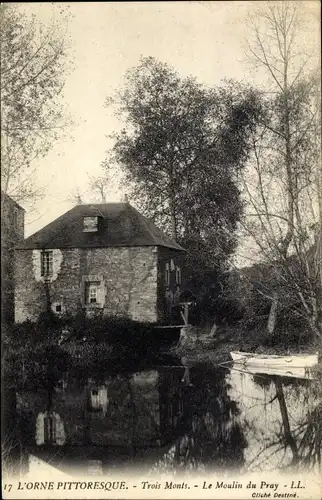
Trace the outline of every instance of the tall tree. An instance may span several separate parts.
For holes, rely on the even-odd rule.
[[[108,195],[110,191],[111,185],[113,184],[110,174],[109,176],[106,170],[102,175],[95,176],[89,175],[89,187],[91,192],[92,192],[94,197],[98,199],[100,203],[106,203],[108,199]]]
[[[82,204],[91,203],[107,203],[110,196],[115,189],[117,185],[114,178],[109,170],[108,166],[103,164],[103,173],[98,175],[87,175],[87,184],[84,190],[80,190],[78,186],[75,186],[74,190],[70,194],[68,200],[69,201],[78,205]]]
[[[118,106],[118,112],[127,125],[120,133],[114,135],[115,145],[112,154],[114,161],[123,168],[127,181],[133,188],[130,194],[142,210],[189,250],[189,279],[194,285],[200,286],[206,275],[201,272],[201,268],[209,270],[220,266],[235,246],[235,229],[242,210],[238,189],[235,182],[238,170],[243,164],[247,156],[248,136],[254,124],[254,117],[258,111],[256,94],[250,90],[241,88],[230,83],[221,88],[208,88],[200,84],[192,77],[182,78],[168,65],[149,57],[141,60],[140,64],[126,73],[125,86],[114,101]]]
[[[293,308],[295,315],[306,318],[313,332],[320,336],[322,332],[321,232],[321,208],[319,209],[319,184],[321,176],[320,157],[320,127],[319,112],[320,104],[317,100],[320,84],[320,74],[309,62],[313,53],[305,54],[303,40],[306,35],[301,2],[270,2],[254,14],[251,26],[253,36],[249,43],[249,54],[255,64],[265,70],[267,75],[265,102],[265,111],[260,118],[260,129],[251,137],[252,148],[248,170],[242,174],[243,188],[248,204],[243,225],[247,233],[256,244],[262,258],[273,268],[275,285],[270,295],[272,304],[268,327],[273,332],[279,301],[283,309],[287,304]]]
[[[31,202],[39,192],[34,183],[34,161],[46,155],[64,125],[62,104],[59,98],[64,85],[68,59],[67,14],[55,6],[58,16],[45,26],[32,15],[26,12],[22,6],[4,4],[0,6],[1,86],[1,176],[2,190],[19,202]]]

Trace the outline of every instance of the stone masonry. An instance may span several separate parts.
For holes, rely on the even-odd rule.
[[[97,309],[102,309],[105,315],[116,315],[129,317],[135,320],[153,322],[157,320],[157,247],[126,247],[124,248],[65,249],[56,251],[58,258],[54,259],[54,271],[52,279],[49,283],[44,283],[40,276],[39,270],[40,264],[40,250],[17,250],[16,259],[15,322],[22,322],[28,319],[34,321],[49,307],[60,304],[61,312],[75,313],[82,308],[88,308],[90,313]],[[86,306],[83,299],[84,291],[83,282],[86,277],[100,281],[103,289],[104,298],[102,307]]]
[[[155,247],[126,247],[122,248],[70,249],[54,250],[54,271],[50,283],[45,283],[40,274],[40,250],[30,250],[20,249],[16,251],[15,322],[22,322],[26,320],[36,321],[40,313],[46,311],[49,307],[56,313],[55,307],[59,304],[61,313],[66,312],[73,314],[84,308],[90,313],[102,311],[104,315],[115,315],[128,317],[134,320],[145,322],[157,322],[166,318],[165,279],[165,263],[173,261],[175,266],[180,263],[181,257],[178,253],[169,249],[159,249]],[[84,301],[84,282],[87,277],[95,281],[96,279],[101,283],[103,299],[102,306],[85,306]],[[170,270],[170,287],[175,290],[175,274]]]

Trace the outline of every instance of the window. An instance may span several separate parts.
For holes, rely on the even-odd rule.
[[[94,274],[92,275],[83,275],[82,280],[80,292],[81,292],[81,300],[82,306],[88,309],[94,309],[103,308],[105,303],[105,294],[104,275]],[[91,314],[90,310],[89,313]]]
[[[88,216],[83,218],[83,232],[97,232],[98,230],[99,221],[99,217],[95,216],[94,217],[92,216],[90,217]]]
[[[169,263],[166,263],[165,270],[165,283],[168,287],[170,284],[170,268]]]
[[[85,301],[87,305],[99,304],[100,303],[99,290],[100,286],[100,282],[96,281],[94,282],[87,282],[85,286]]]
[[[99,412],[104,415],[106,415],[106,412],[109,401],[108,400],[107,394],[107,390],[105,386],[102,386],[90,389],[89,388],[88,397],[89,395],[88,404],[88,410],[90,411]]]
[[[176,282],[179,286],[181,283],[181,269],[178,265],[176,268]]]
[[[56,429],[55,420],[53,416],[49,416],[44,418],[44,440],[45,444],[51,444],[55,443],[56,439]]]
[[[41,254],[41,276],[52,276],[53,272],[53,251],[49,250],[43,250]]]
[[[92,389],[90,392],[90,402],[89,400],[90,405],[89,407],[90,411],[100,411],[101,409],[101,404],[100,397],[98,389]]]
[[[63,302],[61,301],[56,301],[58,302],[54,302],[51,304],[51,308],[54,313],[58,315],[62,315],[65,311]]]

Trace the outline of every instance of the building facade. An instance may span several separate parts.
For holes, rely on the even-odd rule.
[[[66,313],[73,314],[84,309],[88,315],[99,314],[107,316],[121,316],[144,322],[161,322],[166,321],[182,283],[181,273],[184,255],[184,250],[162,232],[149,220],[144,217],[126,202],[94,205],[78,205],[27,239],[16,253],[15,322],[22,322],[26,320],[36,321],[41,313],[51,310],[58,315]]]
[[[24,238],[24,224],[25,210],[17,203],[5,193],[1,193],[1,301],[2,321],[5,323],[11,323],[14,318],[14,277],[15,257],[16,247],[22,245]]]

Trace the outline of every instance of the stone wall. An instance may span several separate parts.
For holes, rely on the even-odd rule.
[[[51,307],[60,305],[60,312],[74,313],[84,307],[84,279],[95,280],[102,280],[101,286],[103,299],[100,307],[88,306],[88,312],[94,312],[99,308],[104,315],[115,315],[126,316],[139,321],[153,322],[158,320],[157,301],[157,281],[158,251],[157,247],[112,247],[108,248],[78,249],[63,249],[54,251],[53,260],[53,276],[47,284],[41,276],[40,269],[41,250],[17,250],[15,276],[16,280],[15,299],[15,322],[21,322],[29,319],[33,321],[37,320],[40,313]]]
[[[23,209],[8,196],[2,194],[1,227],[1,303],[2,319],[3,323],[11,323],[14,318],[14,273],[15,247],[23,242],[24,236],[24,219],[25,213]]]

